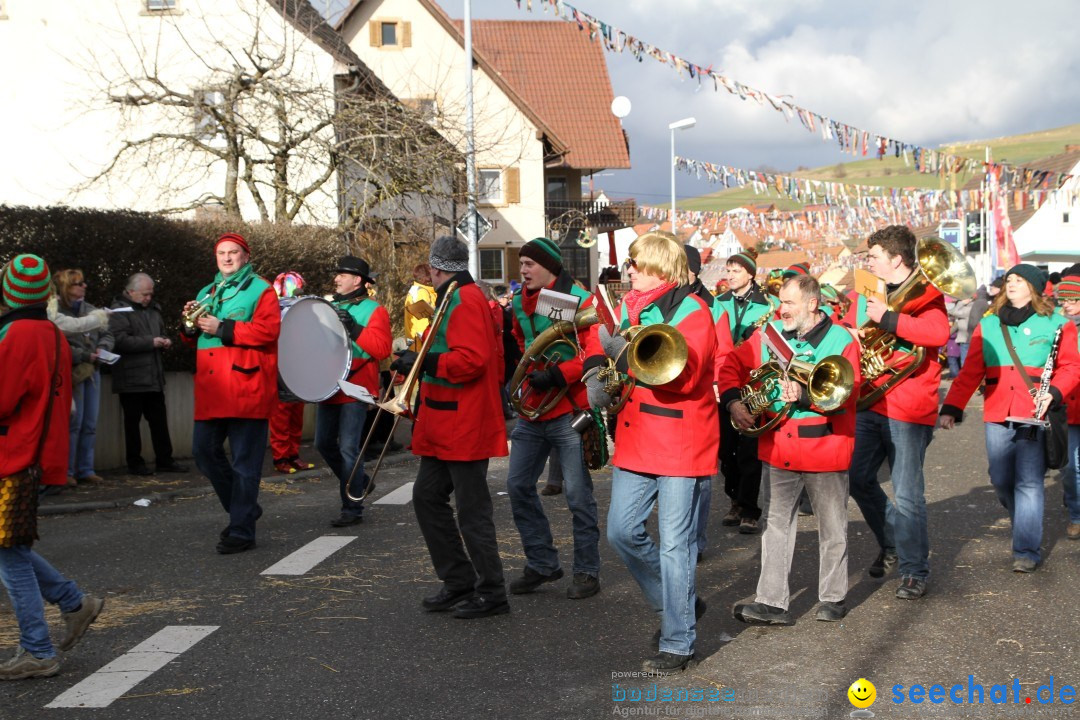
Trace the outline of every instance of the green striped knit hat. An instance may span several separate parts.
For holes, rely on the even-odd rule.
[[[830,302],[838,300],[839,295],[837,290],[829,284],[822,284],[820,287],[820,295],[825,302]]]
[[[809,268],[806,263],[798,263],[790,266],[785,270],[783,272],[784,279],[798,275],[810,275]]]
[[[740,265],[752,276],[756,275],[757,267],[755,258],[757,254],[753,255],[747,252],[740,252],[727,258],[726,264],[734,263]]]
[[[1057,286],[1057,293],[1059,298],[1074,300],[1080,299],[1080,275],[1067,275],[1062,277],[1061,281]]]
[[[45,302],[50,294],[51,275],[48,266],[41,257],[31,254],[22,254],[17,256],[0,271],[3,299],[4,303],[12,309]]]
[[[554,241],[545,237],[538,237],[526,243],[519,251],[519,257],[526,257],[534,261],[554,274],[559,275],[563,268],[561,251]]]

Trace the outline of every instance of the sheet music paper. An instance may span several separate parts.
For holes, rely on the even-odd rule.
[[[434,307],[425,300],[421,300],[406,306],[406,310],[415,318],[420,319],[429,319],[433,317],[435,313]]]
[[[596,309],[602,325],[607,329],[608,333],[613,335],[618,324],[618,319],[612,296],[609,288],[605,285],[597,285],[594,289],[593,294],[594,306]]]
[[[561,320],[569,322],[573,322],[579,302],[576,296],[543,288],[539,294],[535,314],[555,320]]]
[[[794,351],[783,337],[778,329],[769,323],[764,326],[763,336],[764,342],[776,362],[784,369],[786,369],[795,355]]]
[[[114,364],[122,357],[119,355],[103,349],[98,349],[98,358],[100,362],[110,365]]]
[[[351,383],[345,380],[339,380],[338,385],[344,394],[351,398],[370,405],[375,405],[376,400],[367,389],[359,385]]]

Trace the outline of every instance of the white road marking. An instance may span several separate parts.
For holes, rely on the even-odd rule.
[[[403,505],[411,502],[412,496],[413,482],[408,482],[391,492],[375,501],[374,504],[384,504]]]
[[[327,535],[316,539],[284,558],[261,573],[263,575],[303,575],[337,551],[358,538],[354,536],[331,536]]]
[[[45,707],[50,708],[106,707],[158,670],[219,628],[219,626],[167,626],[160,631],[83,680],[60,695]]]

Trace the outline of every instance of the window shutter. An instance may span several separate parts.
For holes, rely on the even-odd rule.
[[[398,23],[398,27],[400,34],[399,42],[400,46],[404,48],[411,47],[411,22],[403,21]]]
[[[370,20],[369,22],[370,40],[370,47],[381,47],[381,22]]]
[[[520,203],[520,175],[519,168],[511,167],[503,170],[504,196],[507,204],[515,204]]]

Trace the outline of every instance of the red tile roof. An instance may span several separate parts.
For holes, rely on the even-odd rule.
[[[484,21],[473,22],[473,39],[477,51],[483,54],[502,77],[568,147],[563,164],[574,169],[595,170],[607,168],[626,169],[630,167],[628,146],[619,121],[610,111],[613,94],[601,43],[589,40],[588,34],[567,23],[546,21]],[[462,20],[453,20],[454,27],[463,28]]]

